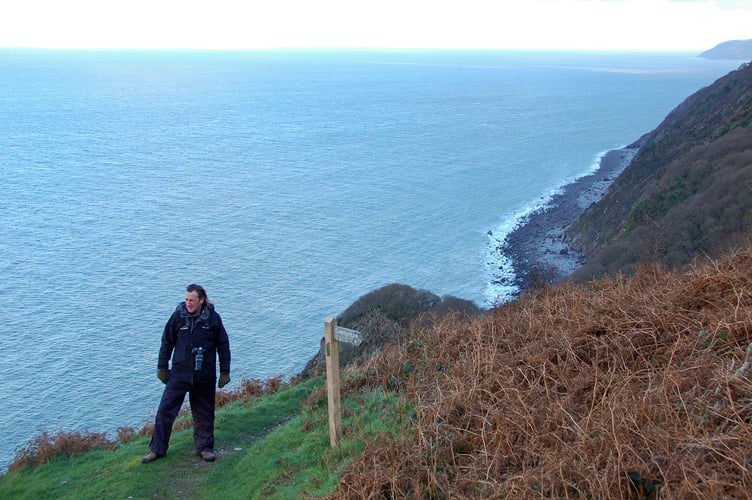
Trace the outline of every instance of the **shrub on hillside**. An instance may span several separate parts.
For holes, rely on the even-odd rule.
[[[250,379],[243,377],[234,389],[230,390],[217,391],[215,397],[216,407],[218,408],[237,401],[243,401],[246,405],[253,399],[265,395],[270,395],[276,393],[282,388],[287,386],[282,376],[280,375],[265,380],[261,379]],[[290,384],[294,384],[293,380]]]
[[[405,326],[408,322],[424,312],[430,310],[442,300],[434,293],[424,290],[417,290],[407,285],[399,284],[390,284],[368,293],[360,297],[341,314],[338,319],[338,324],[346,325],[354,322],[360,317],[373,310],[379,310],[388,318]]]
[[[60,432],[53,434],[42,431],[26,448],[16,452],[16,457],[7,471],[11,472],[22,467],[39,465],[59,456],[63,455],[71,457],[81,455],[91,450],[100,449],[111,450],[115,448],[115,443],[107,439],[106,433],[78,432]]]
[[[474,316],[482,313],[484,311],[473,302],[465,299],[461,299],[453,296],[443,296],[440,303],[436,304],[432,312],[439,316],[458,313],[462,316]]]
[[[360,297],[338,317],[338,324],[347,325],[354,324],[360,318],[373,311],[379,311],[387,318],[398,323],[404,327],[424,313],[432,312],[441,315],[451,312],[457,312],[475,315],[482,311],[471,301],[451,296],[441,297],[427,290],[418,290],[403,284],[389,284]]]

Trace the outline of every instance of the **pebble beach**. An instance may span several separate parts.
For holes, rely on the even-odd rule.
[[[592,204],[600,200],[617,177],[631,162],[638,150],[637,148],[625,148],[607,151],[600,160],[598,169],[592,173],[581,177],[564,187],[554,195],[546,206],[526,216],[501,244],[499,249],[511,262],[515,272],[514,285],[522,291],[527,285],[529,271],[535,266],[543,266],[554,271],[558,279],[568,277],[582,265],[581,256],[567,245],[563,238],[565,229]]]

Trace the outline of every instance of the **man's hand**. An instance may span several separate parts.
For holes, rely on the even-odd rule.
[[[220,373],[220,375],[218,383],[218,387],[221,388],[228,384],[230,381],[230,374],[228,373]]]
[[[169,370],[165,369],[159,369],[157,372],[157,376],[161,382],[165,384],[168,382],[169,376]]]

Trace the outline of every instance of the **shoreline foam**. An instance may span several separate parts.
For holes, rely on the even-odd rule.
[[[497,269],[492,270],[492,286],[498,291],[503,289],[505,293],[498,293],[503,298],[513,298],[529,284],[529,273],[534,267],[543,266],[545,271],[555,273],[557,280],[569,276],[582,265],[579,254],[570,248],[563,239],[564,230],[592,204],[600,200],[614,180],[631,162],[637,152],[637,148],[620,148],[606,151],[600,158],[597,168],[593,172],[586,174],[563,186],[542,206],[518,217],[515,225],[495,246],[493,250],[498,256]]]

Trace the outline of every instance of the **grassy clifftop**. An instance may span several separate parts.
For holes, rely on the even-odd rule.
[[[0,498],[28,499],[51,498],[61,499],[118,498],[150,499],[257,498],[308,498],[324,496],[336,490],[342,470],[350,463],[362,455],[364,443],[378,435],[382,437],[399,428],[406,411],[395,395],[381,391],[349,395],[343,402],[343,423],[347,433],[337,449],[329,448],[328,421],[324,380],[320,377],[293,385],[272,383],[273,389],[262,394],[254,390],[220,394],[225,403],[217,412],[216,429],[217,462],[206,463],[194,454],[190,415],[185,415],[178,421],[167,457],[149,464],[141,464],[140,459],[148,450],[149,429],[114,444],[97,435],[76,433],[40,436],[5,476],[0,476]],[[260,387],[257,382],[247,381],[246,388]]]

